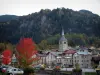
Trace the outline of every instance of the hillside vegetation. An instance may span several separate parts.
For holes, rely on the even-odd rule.
[[[94,42],[93,40],[91,41],[91,38],[96,40],[95,42],[98,43],[99,41],[98,42],[100,35],[100,16],[96,15],[98,14],[93,14],[93,13],[87,10],[74,11],[71,9],[62,8],[59,8],[51,10],[47,9],[43,10],[43,9],[38,12],[37,12],[24,16],[17,17],[16,19],[9,20],[3,23],[1,21],[0,26],[0,41],[3,42],[8,41],[12,43],[16,44],[21,37],[32,37],[33,39],[36,43],[40,43],[43,40],[49,41],[49,44],[52,44],[52,43],[48,40],[56,40],[53,44],[57,44],[59,42],[57,42],[59,38],[55,39],[57,38],[53,37],[58,34],[60,35],[62,27],[64,28],[66,36],[67,34],[71,35],[65,37],[68,38],[69,42],[74,44],[75,43],[76,45],[79,44],[85,44],[85,45],[93,43],[91,42]],[[85,38],[85,41],[76,43],[75,41],[80,40],[80,38],[74,38],[73,39],[73,34],[77,34],[77,35],[81,37],[81,39],[82,40],[84,40],[84,37],[80,35],[85,35],[85,37],[87,37],[89,38]],[[54,39],[51,39],[52,38]],[[90,41],[87,41],[88,40]],[[74,36],[75,37],[75,35]]]

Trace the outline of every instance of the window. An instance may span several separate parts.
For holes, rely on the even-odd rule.
[[[70,61],[71,63],[71,60]]]
[[[66,42],[63,43],[66,44]]]
[[[18,71],[21,71],[19,68]]]
[[[75,61],[76,63],[76,60]]]
[[[88,63],[87,66],[88,68]]]
[[[13,69],[13,71],[16,71],[16,69]]]

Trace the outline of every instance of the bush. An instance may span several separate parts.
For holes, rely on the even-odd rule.
[[[72,73],[72,71],[68,71],[64,72],[61,72],[61,75],[71,75]]]
[[[82,72],[82,69],[73,69],[73,72]]]
[[[0,72],[0,75],[8,75],[6,73]]]
[[[40,68],[40,70],[45,70],[45,68]]]
[[[24,75],[34,74],[34,69],[29,67],[30,68],[25,68],[24,71]]]
[[[82,69],[81,69],[79,64],[77,62],[75,65],[75,69],[73,69],[73,72],[82,72]]]
[[[96,75],[96,72],[85,72],[85,75]]]
[[[72,74],[73,75],[82,75],[82,69],[73,69]]]
[[[53,72],[52,70],[51,75],[61,75],[60,69],[55,68],[54,70],[53,68]]]

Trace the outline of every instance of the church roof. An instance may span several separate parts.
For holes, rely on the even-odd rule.
[[[64,35],[64,29],[62,27],[62,35],[59,41],[67,41],[67,40]]]
[[[59,42],[60,41],[67,41],[67,40],[64,35],[60,38]]]

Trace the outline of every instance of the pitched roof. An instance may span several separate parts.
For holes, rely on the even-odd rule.
[[[64,53],[67,54],[73,54],[77,52],[74,50],[65,50]]]
[[[67,40],[64,35],[60,38],[59,42],[60,41],[67,41]]]

